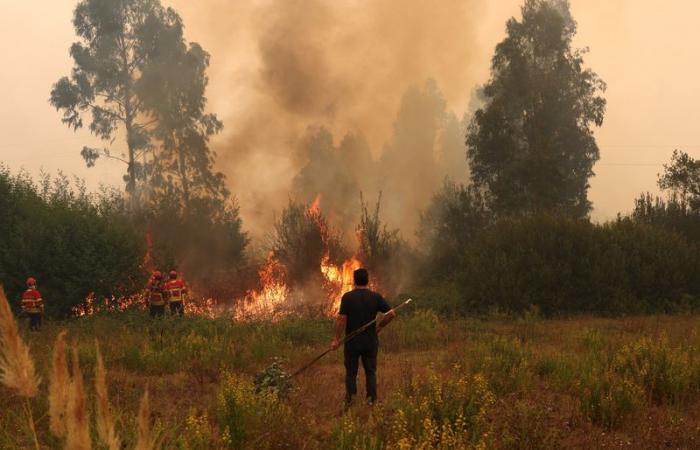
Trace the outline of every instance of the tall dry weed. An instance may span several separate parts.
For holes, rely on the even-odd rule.
[[[77,350],[73,348],[72,360],[73,364],[73,376],[70,385],[67,407],[66,422],[66,450],[90,450],[91,446],[86,397],[84,386],[82,373],[80,368]]]
[[[146,389],[140,403],[138,422],[138,439],[135,450],[155,450],[155,439],[150,424],[150,408],[148,387]]]
[[[109,450],[117,450],[121,448],[119,439],[116,434],[115,428],[108,396],[106,376],[106,372],[99,344],[96,339],[95,343],[96,347],[96,368],[95,381],[96,403],[96,423],[98,435],[104,444],[106,444]]]
[[[0,382],[9,388],[16,390],[19,395],[26,398],[34,398],[38,392],[39,378],[36,373],[34,363],[29,353],[29,348],[23,341],[19,334],[18,327],[2,287],[0,287],[0,340],[1,344],[0,349]]]
[[[70,377],[68,369],[66,354],[66,343],[65,338],[68,331],[64,330],[57,335],[53,349],[51,373],[49,380],[49,415],[50,431],[56,436],[62,438],[66,436],[66,414],[70,384]]]
[[[38,450],[39,446],[31,406],[28,399],[37,396],[40,381],[35,369],[34,362],[29,353],[29,348],[20,337],[17,324],[13,315],[2,286],[0,286],[0,382],[9,388],[16,390],[19,395],[24,398],[24,406],[28,421],[29,428],[34,441],[35,447]]]

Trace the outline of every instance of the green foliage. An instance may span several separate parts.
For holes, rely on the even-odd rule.
[[[50,103],[63,114],[62,121],[74,130],[83,127],[83,116],[90,114],[89,128],[92,134],[112,144],[118,135],[126,138],[127,155],[116,156],[107,148],[101,149],[84,147],[81,153],[90,168],[102,156],[125,162],[127,166],[126,187],[132,199],[160,203],[166,200],[187,209],[195,203],[220,202],[228,196],[222,174],[213,172],[213,155],[208,146],[209,137],[221,131],[222,125],[215,115],[204,113],[209,55],[196,43],[187,43],[183,36],[184,24],[174,9],[164,7],[159,0],[81,0],[75,8],[73,23],[79,41],[72,44],[70,52],[74,65],[70,76],[63,77],[52,87]],[[138,180],[147,181],[148,189],[138,190]]]
[[[443,270],[455,259],[455,254],[472,242],[477,234],[491,222],[491,217],[481,193],[475,187],[459,185],[446,178],[441,189],[435,193],[427,209],[421,213],[421,220],[418,233],[420,247],[429,255],[424,265],[429,273],[437,276],[444,275]]]
[[[401,314],[399,319],[395,320],[381,335],[382,341],[382,346],[392,350],[425,349],[432,347],[444,341],[445,331],[445,327],[441,319],[434,311],[427,309],[422,309],[411,313],[405,314]]]
[[[145,217],[137,218],[142,227],[149,230],[153,244],[153,262],[155,266],[166,270],[176,268],[187,274],[187,281],[196,286],[200,295],[215,296],[221,298],[239,296],[250,287],[249,280],[244,271],[247,264],[246,250],[249,243],[248,235],[244,230],[237,203],[232,200],[220,199],[221,203],[215,204],[213,197],[201,202],[192,198],[190,208],[185,209],[175,200],[156,205]]]
[[[670,195],[667,199],[658,197],[653,197],[648,193],[639,196],[635,201],[635,207],[629,219],[635,222],[647,224],[677,232],[693,242],[700,242],[700,211],[691,208],[686,200],[675,194]]]
[[[592,207],[586,196],[593,165],[600,157],[591,126],[601,126],[607,101],[599,95],[606,86],[592,70],[583,68],[584,50],[572,49],[571,44],[576,31],[576,23],[570,14],[569,3],[565,0],[526,0],[522,9],[522,20],[511,18],[507,24],[507,37],[497,45],[491,68],[491,78],[483,88],[484,106],[475,113],[468,130],[466,140],[473,181],[478,188],[488,191],[488,200],[493,210],[500,214],[547,210],[557,210],[576,217],[585,217]]]
[[[674,150],[670,163],[664,166],[664,172],[659,175],[658,186],[668,194],[665,199],[657,197],[653,198],[649,193],[640,195],[635,201],[635,207],[630,219],[637,222],[650,224],[675,231],[695,242],[700,241],[700,161],[694,159],[685,152]]]
[[[281,445],[288,447],[294,447],[300,441],[294,415],[288,404],[282,401],[278,395],[272,390],[257,392],[253,384],[246,378],[233,374],[224,374],[217,396],[217,408],[219,427],[222,434],[221,440],[226,448],[277,448]],[[253,439],[252,436],[263,436],[267,438],[263,443],[258,439]]]
[[[454,286],[457,292],[449,297],[459,299],[458,312],[491,311],[522,313],[536,306],[544,316],[582,312],[616,313],[674,311],[683,303],[697,296],[700,291],[696,275],[699,261],[695,245],[674,232],[624,219],[601,226],[588,221],[541,214],[498,220],[478,233],[476,237],[462,247],[452,248],[449,253],[451,264],[440,267],[444,282],[437,275],[425,282],[434,286]]]
[[[370,415],[367,425],[362,423],[358,418],[349,413],[344,415],[334,428],[332,436],[333,448],[340,450],[381,450],[386,448],[382,439],[373,431],[376,429],[377,415],[375,414]]]
[[[88,294],[93,293],[99,298],[132,293],[142,284],[144,275],[139,267],[144,250],[142,239],[129,222],[121,196],[113,191],[106,190],[91,196],[80,181],[72,183],[62,174],[54,178],[44,175],[38,185],[23,173],[14,176],[5,168],[0,166],[0,262],[0,284],[4,284],[10,299],[17,299],[25,288],[24,283],[28,276],[36,278],[45,301],[48,314],[54,316],[68,316],[72,307],[82,302]]]
[[[382,195],[380,191],[374,209],[370,212],[362,194],[360,195],[361,203],[361,211],[360,220],[355,230],[359,244],[358,257],[363,264],[370,272],[373,279],[378,280],[377,284],[387,296],[395,296],[409,274],[412,260],[408,244],[400,238],[398,229],[389,230],[386,224],[380,219],[380,208]]]
[[[685,345],[674,347],[670,344],[667,337],[662,335],[659,339],[652,339],[645,337],[624,346],[615,356],[613,363],[615,369],[619,374],[632,380],[646,391],[649,402],[657,404],[671,403],[676,404],[691,400],[695,400],[700,393],[700,355],[695,348]]]
[[[284,361],[280,358],[274,358],[273,363],[257,374],[254,379],[255,388],[257,393],[265,391],[271,390],[279,396],[285,396],[292,387],[290,375],[286,371],[284,368]]]
[[[642,389],[630,379],[622,377],[610,369],[593,369],[585,373],[578,382],[579,396],[583,413],[594,423],[609,429],[617,427],[628,417],[642,407],[644,395]]]
[[[528,377],[528,355],[518,339],[494,338],[476,344],[470,354],[468,362],[473,372],[483,374],[486,378],[492,391],[498,394],[508,393],[518,390],[525,382]]]
[[[700,207],[700,160],[696,160],[683,151],[675,150],[672,155],[670,164],[664,165],[664,173],[659,176],[658,184],[661,189],[670,191],[679,196],[682,201],[687,203],[691,210],[698,210]]]
[[[431,373],[425,383],[414,383],[391,405],[395,412],[390,419],[390,440],[397,448],[442,448],[447,449],[478,448],[483,445],[489,431],[488,414],[495,400],[494,394],[490,391],[486,379],[478,374],[472,377],[457,374],[445,380],[440,379],[437,375]]]

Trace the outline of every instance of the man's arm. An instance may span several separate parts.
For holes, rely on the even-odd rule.
[[[331,345],[331,350],[336,350],[339,346],[342,339],[343,333],[346,327],[347,319],[347,315],[342,314],[338,314],[335,325],[335,336],[333,341]]]

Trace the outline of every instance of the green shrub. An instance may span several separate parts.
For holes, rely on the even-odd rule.
[[[343,416],[334,427],[331,437],[333,444],[332,448],[339,450],[381,450],[385,448],[384,441],[382,438],[381,428],[376,425],[375,414],[370,415],[369,419],[364,423],[352,414],[348,413]]]
[[[640,409],[644,404],[644,391],[633,380],[623,377],[610,369],[592,369],[578,380],[578,393],[583,414],[594,423],[609,429],[619,426],[627,417]]]
[[[255,385],[249,380],[238,375],[226,373],[222,378],[217,396],[217,412],[222,444],[227,448],[276,448],[277,444],[282,444],[293,449],[299,438],[296,434],[300,428],[293,423],[295,416],[291,408],[279,398],[276,392],[272,390],[267,390],[256,393]],[[254,443],[252,436],[256,437]]]
[[[429,448],[452,449],[478,448],[484,445],[490,430],[488,415],[495,401],[495,397],[489,388],[487,380],[482,375],[478,374],[471,377],[454,372],[450,378],[443,380],[433,373],[422,383],[414,382],[410,389],[394,399],[391,405],[393,413],[389,420],[388,448]]]
[[[56,177],[43,176],[37,184],[25,173],[11,175],[8,169],[0,164],[0,280],[13,304],[17,304],[27,276],[35,277],[46,303],[47,315],[63,317],[70,315],[72,307],[82,302],[88,294],[94,293],[97,298],[134,292],[146,279],[140,267],[145,250],[142,236],[128,220],[123,199],[119,192],[106,190],[96,194],[88,194],[83,183],[79,181],[72,183],[62,174]]]
[[[515,391],[523,385],[528,377],[528,355],[519,340],[496,337],[482,342],[477,342],[471,352],[469,359],[471,370],[476,373],[481,373],[485,375],[491,389],[498,394],[502,394]]]
[[[423,309],[404,315],[394,321],[382,334],[382,345],[391,350],[424,349],[433,347],[443,339],[445,327],[441,319],[435,312]]]
[[[696,399],[700,393],[700,362],[697,352],[694,348],[684,346],[672,347],[666,336],[662,335],[660,339],[655,340],[645,337],[625,346],[615,355],[614,364],[615,370],[623,376],[631,379],[645,390],[649,401],[656,404],[671,403],[680,403],[684,401]]]
[[[625,219],[601,225],[582,220],[545,214],[532,214],[511,218],[502,218],[470,232],[471,239],[452,239],[459,244],[427,248],[426,265],[436,259],[448,261],[440,265],[440,274],[421,281],[419,292],[440,293],[437,298],[457,302],[452,312],[471,313],[500,312],[522,314],[534,306],[545,316],[586,312],[615,314],[675,311],[688,305],[688,300],[700,295],[700,283],[695,275],[700,268],[697,245],[674,231]],[[435,305],[439,310],[450,311],[440,300]],[[448,228],[435,230],[437,234],[451,232]]]

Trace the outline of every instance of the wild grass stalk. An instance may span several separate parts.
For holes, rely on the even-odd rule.
[[[70,383],[70,377],[68,369],[66,354],[66,343],[65,338],[68,331],[64,330],[57,335],[54,345],[52,360],[51,374],[49,378],[49,423],[50,431],[56,436],[60,438],[64,438],[66,434],[66,413]]]
[[[73,376],[70,385],[67,407],[66,436],[66,448],[70,450],[91,450],[91,445],[87,405],[82,373],[80,368],[77,350],[73,348],[72,360],[73,372]]]
[[[37,395],[40,379],[36,373],[34,363],[30,355],[28,347],[20,337],[18,327],[2,287],[0,285],[0,345],[0,382],[9,388],[15,390],[24,400],[24,406],[36,450],[40,449],[37,436],[31,407],[29,400]]]
[[[140,403],[138,421],[138,438],[135,450],[155,450],[155,439],[150,423],[150,413],[149,392],[147,387],[146,389]]]
[[[37,394],[40,380],[36,373],[34,363],[30,355],[28,347],[20,337],[18,327],[3,289],[0,286],[0,339],[2,343],[0,350],[0,382],[9,388],[15,390],[21,396],[25,398],[34,398]]]
[[[96,366],[95,381],[96,403],[96,418],[97,432],[99,437],[109,450],[116,450],[120,449],[120,441],[116,434],[115,428],[108,396],[106,376],[106,371],[99,345],[96,339],[95,343],[96,349]]]

